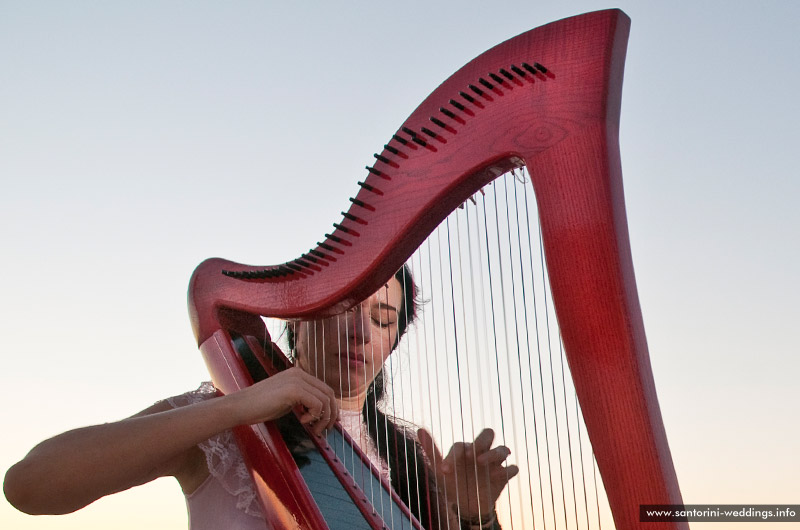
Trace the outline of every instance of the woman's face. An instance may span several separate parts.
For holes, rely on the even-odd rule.
[[[399,281],[393,278],[389,283],[359,305],[344,314],[317,321],[295,323],[295,346],[298,363],[303,369],[327,383],[339,398],[354,398],[364,395],[391,352],[397,333],[398,314],[401,309],[403,294]]]

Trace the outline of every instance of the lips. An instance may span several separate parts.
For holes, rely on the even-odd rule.
[[[365,364],[365,356],[361,353],[353,351],[348,352],[340,352],[340,359],[346,362],[352,366],[361,366]]]

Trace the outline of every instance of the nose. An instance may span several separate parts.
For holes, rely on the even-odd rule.
[[[355,344],[363,344],[371,342],[371,332],[372,332],[369,312],[361,303],[348,313],[348,329],[347,331],[351,341]]]

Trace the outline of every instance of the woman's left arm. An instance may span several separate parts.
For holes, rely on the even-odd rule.
[[[503,465],[511,452],[506,446],[492,447],[494,432],[490,429],[483,430],[472,443],[459,442],[454,444],[446,456],[442,456],[431,435],[422,428],[418,432],[419,441],[430,461],[440,494],[444,498],[442,503],[459,528],[472,530],[500,528],[495,519],[495,504],[506,485],[519,471],[516,465]]]

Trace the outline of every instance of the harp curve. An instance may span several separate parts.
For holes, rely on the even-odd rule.
[[[418,107],[384,146],[340,223],[315,248],[293,261],[266,267],[249,266],[217,258],[206,260],[195,270],[188,289],[191,324],[217,387],[225,394],[253,383],[232,347],[229,330],[256,337],[265,336],[260,315],[294,319],[335,315],[363,300],[391,278],[428,234],[455,208],[503,172],[525,165],[529,168],[537,200],[552,292],[565,350],[617,528],[639,528],[639,504],[681,504],[681,498],[656,397],[628,241],[618,141],[622,80],[630,19],[618,9],[580,15],[537,28],[490,49],[453,74]],[[262,501],[285,511],[273,523],[316,529],[327,527],[288,460],[286,448],[272,425],[237,428],[236,434],[258,483]],[[688,528],[685,524],[659,523],[653,529]],[[267,486],[265,476],[279,477]]]

